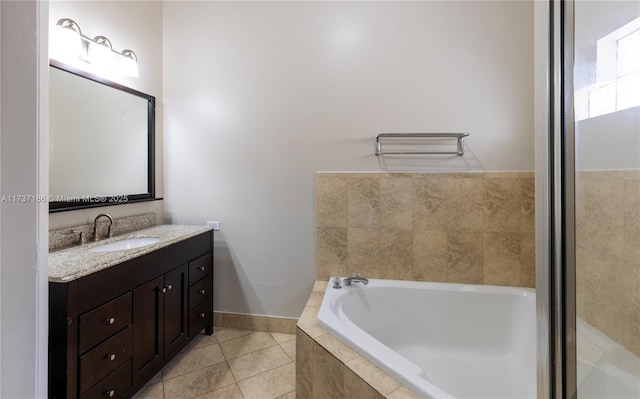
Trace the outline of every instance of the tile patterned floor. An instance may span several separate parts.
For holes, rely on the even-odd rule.
[[[134,399],[272,399],[295,399],[295,334],[287,334],[251,331],[216,327],[214,335],[208,336],[201,334],[192,341],[141,390],[135,395]]]

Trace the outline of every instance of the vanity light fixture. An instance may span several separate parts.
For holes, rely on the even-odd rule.
[[[71,19],[67,18],[61,18],[56,24],[58,29],[53,39],[52,48],[52,57],[60,61],[74,65],[82,68],[86,64],[91,64],[92,67],[105,71],[111,72],[131,77],[138,77],[138,71],[137,56],[132,50],[128,49],[118,52],[114,50],[110,40],[104,36],[97,36],[92,39],[82,34],[79,25]]]

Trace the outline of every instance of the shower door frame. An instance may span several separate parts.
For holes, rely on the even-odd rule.
[[[547,153],[536,156],[536,213],[540,215],[536,219],[536,242],[537,340],[537,395],[539,399],[576,398],[576,324],[575,199],[575,141],[573,95],[574,37],[574,0],[549,0],[546,4],[547,43],[545,103],[545,109],[542,113],[545,121],[544,135],[538,140],[536,149]]]

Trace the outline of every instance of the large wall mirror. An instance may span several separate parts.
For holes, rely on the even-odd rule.
[[[155,98],[151,96],[51,60],[50,65],[50,85],[49,202],[50,212],[54,212],[124,203],[154,200],[155,166]]]

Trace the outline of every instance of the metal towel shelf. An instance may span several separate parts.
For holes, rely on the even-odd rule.
[[[470,135],[468,133],[382,133],[375,136],[375,156],[384,155],[424,155],[439,154],[463,156],[464,154],[464,138]],[[381,139],[401,139],[404,138],[453,138],[457,139],[457,151],[382,151],[381,146],[382,146]]]

